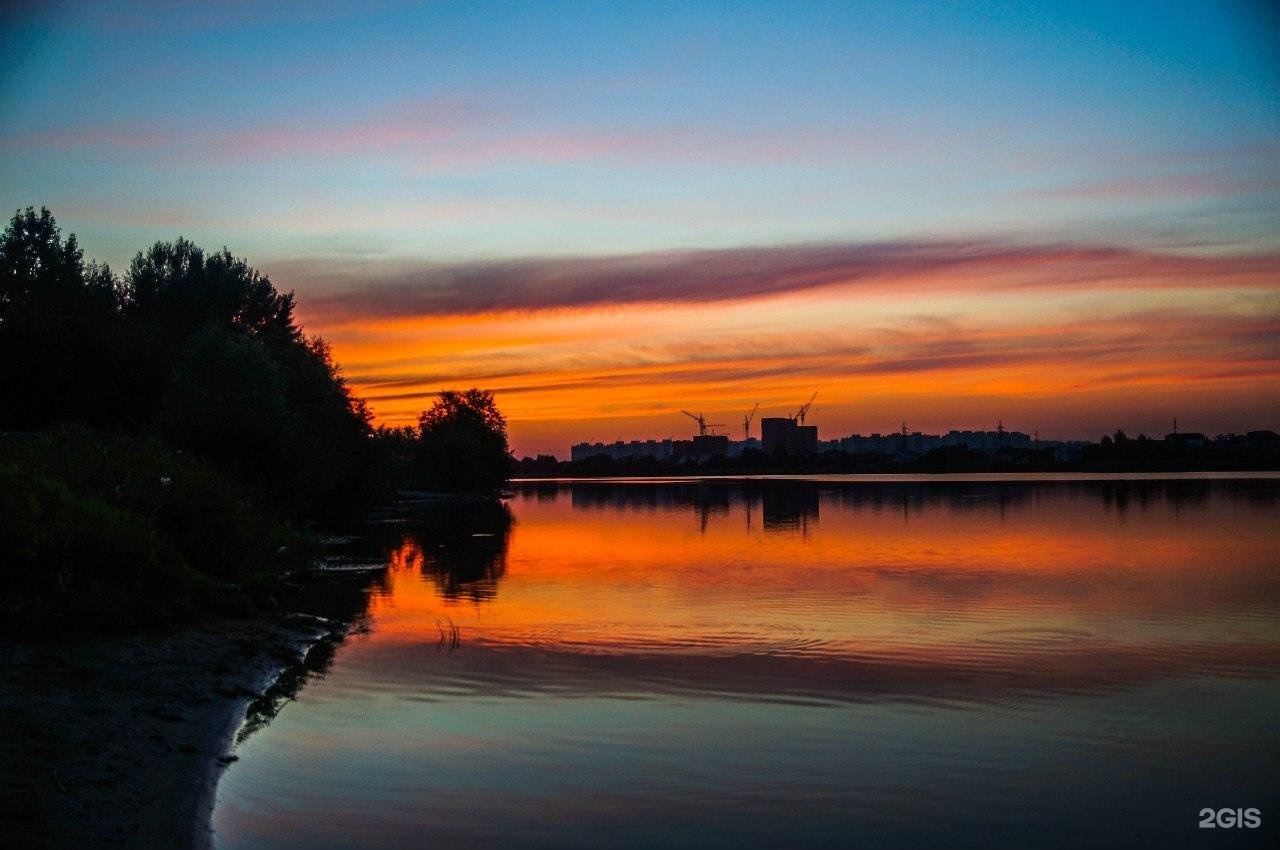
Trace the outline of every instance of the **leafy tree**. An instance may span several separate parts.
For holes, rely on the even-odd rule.
[[[228,466],[244,480],[270,493],[273,503],[298,516],[343,509],[369,500],[384,483],[381,464],[371,439],[370,414],[361,399],[353,397],[322,338],[248,335],[239,326],[220,323],[214,318],[186,343],[159,408],[156,425],[169,443]]]
[[[254,269],[243,259],[232,256],[227,249],[208,255],[190,241],[180,237],[173,242],[158,242],[145,252],[136,255],[125,278],[128,315],[157,324],[174,337],[185,338],[210,321],[225,325],[252,336],[295,339],[302,335],[293,318],[294,295],[278,292],[268,278]]]
[[[61,421],[79,420],[104,425],[117,415],[119,386],[117,354],[119,286],[109,267],[85,263],[74,234],[64,239],[48,209],[17,211],[0,236],[0,383],[7,397],[0,409],[0,429],[36,429]]]
[[[285,398],[302,427],[293,438],[293,467],[297,477],[294,497],[318,511],[340,510],[370,501],[387,485],[390,475],[388,459],[381,454],[379,444],[373,439],[372,414],[363,400],[353,395],[333,358],[328,344],[320,336],[300,337],[268,344],[282,372]]]
[[[77,309],[91,301],[109,310],[114,308],[117,294],[115,282],[108,267],[93,265],[87,268],[74,233],[64,240],[53,216],[47,208],[36,211],[29,206],[25,211],[17,211],[0,237],[0,325],[6,325],[35,311],[62,308]]]
[[[134,332],[135,351],[146,355],[135,360],[141,396],[150,388],[163,388],[163,396],[149,405],[158,410],[157,422],[171,443],[228,464],[249,482],[272,491],[273,500],[300,514],[346,506],[367,498],[380,483],[367,408],[350,391],[333,361],[328,345],[318,337],[306,338],[294,320],[294,294],[279,292],[267,277],[225,249],[209,255],[189,240],[181,239],[158,243],[135,257],[124,280],[124,312]]]
[[[433,406],[422,414],[419,421],[419,443],[415,467],[416,484],[428,489],[448,492],[484,494],[498,492],[509,477],[511,466],[505,418],[497,407],[491,392],[473,388],[464,392],[442,391]]]
[[[207,326],[216,325],[234,333],[277,344],[301,341],[301,332],[293,320],[293,293],[279,293],[269,279],[226,250],[208,255],[193,243],[181,237],[172,242],[159,242],[134,257],[122,283],[122,312],[128,328],[121,345],[132,377],[130,404],[144,423],[158,407],[172,373],[190,338]]]
[[[268,349],[261,343],[211,323],[190,338],[175,368],[156,420],[158,431],[170,445],[229,466],[241,479],[256,483],[279,482],[289,472],[291,448],[302,425],[287,401],[283,370],[275,363]]]
[[[305,336],[294,318],[294,294],[277,291],[270,279],[225,249],[211,254],[184,238],[158,243],[136,255],[122,281],[106,267],[86,263],[75,236],[63,237],[50,211],[19,210],[0,237],[0,383],[9,393],[0,414],[0,428],[32,430],[75,421],[136,436],[158,435],[170,446],[213,461],[270,498],[262,503],[300,518],[363,504],[404,472],[423,486],[462,492],[495,492],[510,472],[505,423],[490,394],[478,390],[444,393],[413,435],[375,434],[367,406],[352,394],[323,339]]]

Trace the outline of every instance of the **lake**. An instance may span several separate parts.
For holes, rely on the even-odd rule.
[[[1280,826],[1280,479],[1199,476],[1022,481],[832,476],[820,479],[520,482],[505,502],[421,505],[334,543],[330,565],[361,593],[362,625],[269,721],[259,717],[220,782],[213,826],[219,848],[478,847],[1184,847],[1275,846]],[[1199,828],[1204,808],[1257,808],[1261,827]]]

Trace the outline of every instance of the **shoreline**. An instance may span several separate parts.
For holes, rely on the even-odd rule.
[[[65,636],[8,634],[0,637],[0,714],[5,720],[0,737],[0,845],[6,848],[138,848],[142,850],[213,850],[212,818],[222,771],[236,759],[235,746],[268,722],[317,670],[324,669],[337,646],[361,628],[370,576],[386,567],[382,563],[348,569],[325,566],[281,577],[279,608],[237,617],[213,617],[187,624],[117,632],[82,632]],[[366,533],[364,523],[397,518],[417,505],[471,498],[407,491],[386,508],[355,524],[354,536],[326,537],[324,546],[341,548]]]
[[[269,708],[280,695],[273,692],[293,669],[303,670],[318,647],[342,641],[346,625],[304,615],[289,614],[207,622],[177,629],[108,636],[87,634],[62,639],[0,640],[0,663],[8,674],[0,684],[0,712],[4,712],[6,733],[0,741],[0,832],[7,848],[112,847],[211,850],[214,844],[211,820],[221,771],[234,760],[235,740],[260,700]]]
[[[527,476],[510,478],[507,484],[574,483],[665,483],[684,481],[732,482],[798,482],[864,484],[900,484],[997,483],[1024,484],[1112,482],[1150,482],[1268,480],[1280,480],[1280,470],[1245,470],[1123,471],[1010,471],[988,472],[836,472],[760,473],[674,472],[659,474],[605,474],[594,476]]]
[[[215,736],[217,744],[216,750],[226,754],[207,762],[200,782],[195,811],[191,824],[192,839],[189,846],[195,850],[213,850],[215,845],[212,820],[217,798],[217,789],[224,769],[236,758],[234,751],[239,742],[238,737],[248,722],[253,705],[260,700],[270,700],[274,691],[293,669],[305,669],[309,658],[318,646],[339,643],[347,633],[346,628],[315,617],[317,627],[323,622],[331,628],[296,639],[290,643],[297,653],[297,657],[292,663],[279,663],[257,669],[252,692],[237,696],[227,707],[226,720]]]

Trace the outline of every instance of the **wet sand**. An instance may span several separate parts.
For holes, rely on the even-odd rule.
[[[176,631],[156,631],[124,636],[88,635],[56,640],[0,640],[0,846],[8,848],[207,848],[213,844],[209,826],[218,775],[231,757],[232,742],[252,703],[259,708],[270,699],[258,699],[288,670],[298,670],[310,647],[319,650],[340,636],[324,620],[296,615],[212,622]]]

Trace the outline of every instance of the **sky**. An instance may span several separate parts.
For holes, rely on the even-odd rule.
[[[690,435],[689,408],[738,437],[745,412],[787,416],[818,391],[810,419],[824,439],[856,433],[1006,426],[1050,438],[1094,438],[1118,428],[1161,435],[1173,425],[1211,433],[1280,427],[1280,13],[1272,3],[545,3],[245,3],[56,3],[0,14],[0,208],[47,205],[92,256],[122,271],[140,248],[182,234],[213,250],[225,245],[298,295],[300,320],[330,341],[346,375],[383,423],[409,424],[441,388],[490,387],[509,420],[515,454],[566,453],[571,442]]]

